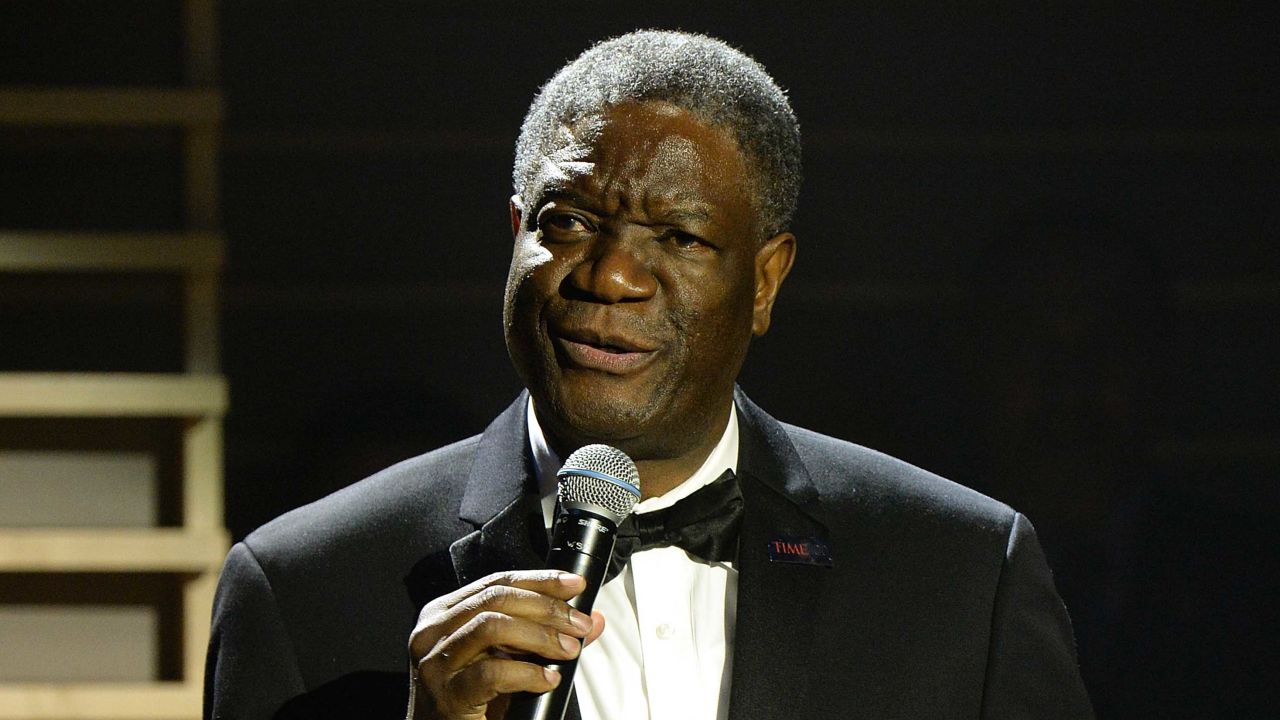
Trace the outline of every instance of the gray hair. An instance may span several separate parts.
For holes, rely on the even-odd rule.
[[[667,101],[709,123],[727,129],[736,140],[752,174],[755,206],[765,238],[789,228],[795,214],[801,181],[801,149],[798,123],[783,91],[759,63],[723,42],[703,35],[666,31],[638,31],[596,44],[555,74],[536,96],[524,120],[516,147],[513,175],[514,188],[527,204],[537,202],[543,190],[542,158],[554,153],[564,141],[562,128],[626,102]]]

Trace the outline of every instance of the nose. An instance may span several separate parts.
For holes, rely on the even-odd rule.
[[[567,279],[569,284],[576,290],[590,297],[594,301],[608,304],[641,301],[651,298],[657,290],[657,282],[641,249],[636,244],[620,237],[601,235],[595,239],[586,257],[572,270]]]

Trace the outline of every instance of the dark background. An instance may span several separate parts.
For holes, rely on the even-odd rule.
[[[593,41],[642,26],[714,33],[758,58],[789,91],[804,132],[807,178],[797,225],[801,251],[768,335],[754,348],[741,384],[776,417],[881,449],[1009,502],[1035,521],[1075,624],[1083,669],[1100,717],[1263,717],[1276,707],[1277,482],[1280,459],[1275,321],[1280,299],[1280,129],[1278,27],[1265,12],[1222,6],[1075,4],[971,8],[966,4],[694,4],[615,10],[596,3],[458,4],[447,13],[425,3],[235,2],[222,3],[222,87],[227,98],[222,187],[229,260],[223,286],[223,364],[233,395],[226,426],[227,525],[237,539],[278,513],[333,491],[391,462],[479,431],[519,390],[501,341],[500,309],[510,238],[506,209],[512,148],[524,110],[539,84]],[[0,130],[0,228],[180,230],[182,219],[180,135],[169,130]],[[0,370],[182,370],[177,283],[170,278],[8,277],[0,285]],[[180,85],[182,42],[179,3],[62,1],[0,4],[0,85]]]

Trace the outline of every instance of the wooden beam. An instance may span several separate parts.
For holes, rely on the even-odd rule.
[[[183,16],[185,44],[185,80],[188,85],[209,86],[217,84],[219,59],[218,54],[218,18],[215,0],[183,0]]]
[[[226,531],[193,532],[179,528],[142,528],[138,529],[16,529],[0,530],[0,572],[164,572],[215,573],[221,568],[228,546]]]
[[[109,233],[25,232],[0,230],[0,271],[154,271],[215,272],[223,265],[224,240],[218,233]]]
[[[220,217],[220,203],[219,156],[221,132],[213,126],[187,129],[183,142],[184,202],[187,227],[194,230],[208,231],[218,228]]]
[[[216,374],[220,370],[219,315],[219,283],[216,275],[211,272],[189,275],[184,286],[184,325],[186,360],[185,368],[188,373]]]
[[[112,89],[80,88],[40,89],[10,88],[0,90],[0,124],[40,125],[189,126],[206,126],[221,123],[224,110],[223,98],[217,90],[192,88],[154,89],[124,88]]]
[[[183,519],[185,527],[202,532],[222,530],[224,520],[222,424],[220,418],[208,416],[191,420],[184,429],[183,444]]]
[[[0,720],[65,720],[72,717],[81,720],[197,720],[201,715],[201,686],[199,679],[186,682],[99,684],[0,684]]]
[[[217,587],[219,571],[211,571],[200,575],[184,584],[183,595],[183,676],[197,682],[203,679],[210,634],[210,620]]]
[[[150,374],[139,373],[0,373],[0,416],[19,417],[199,417],[224,414],[227,406],[228,394],[225,379],[216,375]]]

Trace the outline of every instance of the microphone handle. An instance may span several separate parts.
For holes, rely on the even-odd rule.
[[[546,567],[574,573],[586,578],[586,589],[567,603],[571,606],[589,616],[600,586],[603,582],[613,553],[617,526],[596,514],[579,509],[562,507],[556,518],[551,549],[548,554]],[[521,692],[513,694],[505,718],[509,720],[563,720],[573,688],[573,682],[578,660],[549,660],[536,656],[523,659],[558,671],[561,675],[560,685],[546,693]]]

